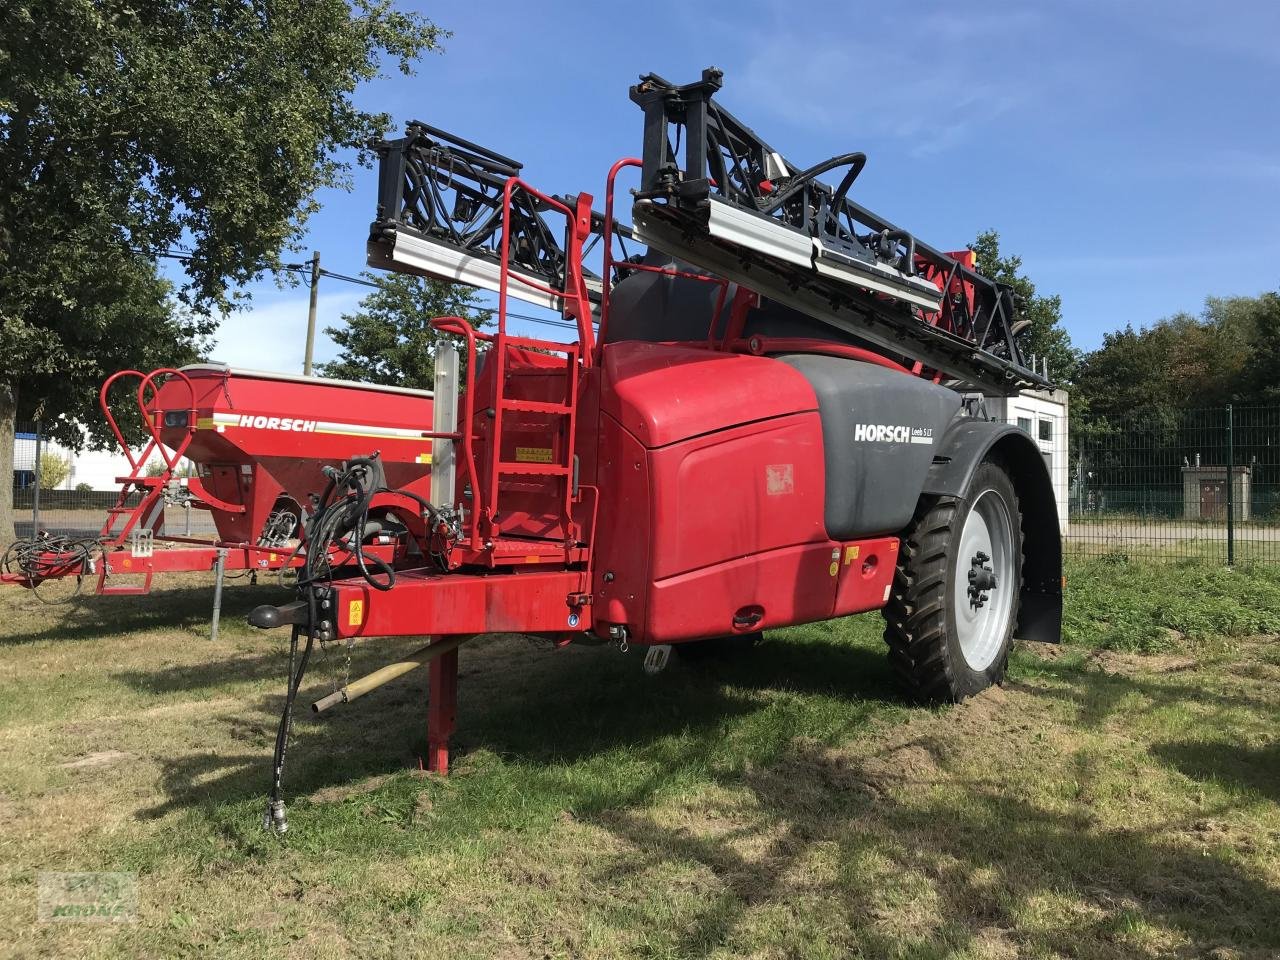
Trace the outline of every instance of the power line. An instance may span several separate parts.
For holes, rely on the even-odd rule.
[[[508,309],[507,318],[520,320],[564,329],[577,330],[577,324],[569,321],[548,318],[513,312]],[[325,269],[320,269],[319,276],[374,289],[382,289],[382,284],[362,278],[354,277]],[[135,248],[133,252],[186,262],[194,260],[193,254],[185,251],[172,249],[158,252],[151,252]],[[299,263],[290,263],[274,268],[267,267],[273,272],[287,272],[310,277],[311,269],[309,264]],[[497,308],[486,307],[495,313]]]

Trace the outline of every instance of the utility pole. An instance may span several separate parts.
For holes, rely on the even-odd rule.
[[[315,336],[318,289],[318,284],[320,277],[320,251],[314,251],[311,261],[310,298],[304,361],[304,376],[311,376],[313,371],[313,355]]]

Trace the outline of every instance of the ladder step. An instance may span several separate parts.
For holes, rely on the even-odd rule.
[[[570,468],[560,464],[499,462],[498,467],[498,473],[502,475],[568,476],[571,472]]]
[[[524,412],[542,413],[556,415],[567,415],[572,412],[573,408],[567,404],[552,403],[514,399],[502,399],[501,405],[504,410],[510,410]]]

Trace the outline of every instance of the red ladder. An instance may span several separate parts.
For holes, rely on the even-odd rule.
[[[498,331],[491,335],[476,331],[466,320],[455,316],[433,319],[434,328],[465,338],[467,364],[459,432],[440,437],[461,445],[461,464],[472,494],[463,531],[473,551],[486,551],[492,563],[501,534],[501,479],[523,477],[558,478],[561,488],[557,500],[560,526],[563,532],[566,563],[582,528],[574,519],[575,481],[575,444],[580,373],[592,363],[594,343],[591,306],[581,264],[583,243],[590,233],[592,196],[579,194],[572,208],[513,177],[505,183],[503,201],[503,226],[500,250],[501,278],[499,288]],[[563,289],[548,287],[510,270],[511,198],[518,189],[522,201],[561,213],[567,219]],[[509,335],[506,331],[508,287],[516,281],[561,301],[564,316],[576,321],[579,338],[574,344]],[[553,401],[527,399],[506,394],[510,354],[513,349],[563,355],[563,396]],[[552,443],[553,459],[545,463],[503,459],[504,420],[508,414],[543,414],[561,420]],[[493,379],[483,405],[476,398],[477,340],[490,343],[485,376]],[[490,412],[491,419],[482,458],[476,457],[476,411]]]
[[[573,514],[577,391],[580,353],[578,344],[565,344],[500,334],[495,339],[488,362],[495,364],[495,393],[493,405],[492,440],[486,447],[485,465],[488,496],[484,509],[484,519],[495,537],[500,533],[499,524],[501,478],[522,476],[558,478],[562,489],[559,503],[560,521],[568,551],[576,540]],[[560,402],[543,402],[505,396],[508,352],[513,349],[528,349],[563,354],[566,360],[563,373],[564,395]],[[530,413],[547,415],[560,420],[559,437],[551,436],[552,457],[558,449],[560,456],[548,462],[509,461],[501,459],[504,417],[508,413]]]
[[[152,537],[163,530],[165,490],[195,434],[196,417],[194,388],[186,374],[173,368],[161,368],[146,374],[133,370],[118,371],[106,380],[100,390],[99,399],[104,416],[131,468],[128,475],[115,478],[121,485],[115,504],[109,509],[99,537],[104,547],[123,547],[132,537],[135,555],[142,560],[150,556]],[[158,400],[158,388],[154,379],[161,375],[181,378],[187,388],[190,402],[186,414],[186,435],[170,456],[161,442],[158,403],[155,410],[149,409],[149,402]],[[135,395],[140,415],[150,437],[141,454],[135,457],[110,408],[108,393],[113,384],[125,377],[137,377],[141,381]],[[150,590],[152,574],[148,563],[143,585],[107,586],[108,565],[105,554],[98,576],[98,594],[142,595]],[[159,454],[163,467],[160,474],[149,477],[144,472],[154,452]],[[141,500],[131,507],[127,502],[136,489],[143,492]]]

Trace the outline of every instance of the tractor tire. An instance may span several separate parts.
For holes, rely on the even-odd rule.
[[[683,659],[694,661],[732,656],[749,652],[763,637],[763,633],[758,631],[750,633],[703,639],[673,644],[673,650]]]
[[[890,599],[883,611],[890,662],[912,700],[928,703],[959,702],[1003,680],[1018,612],[1023,557],[1021,519],[1016,490],[1002,464],[989,459],[978,466],[963,498],[924,498],[901,542]]]

